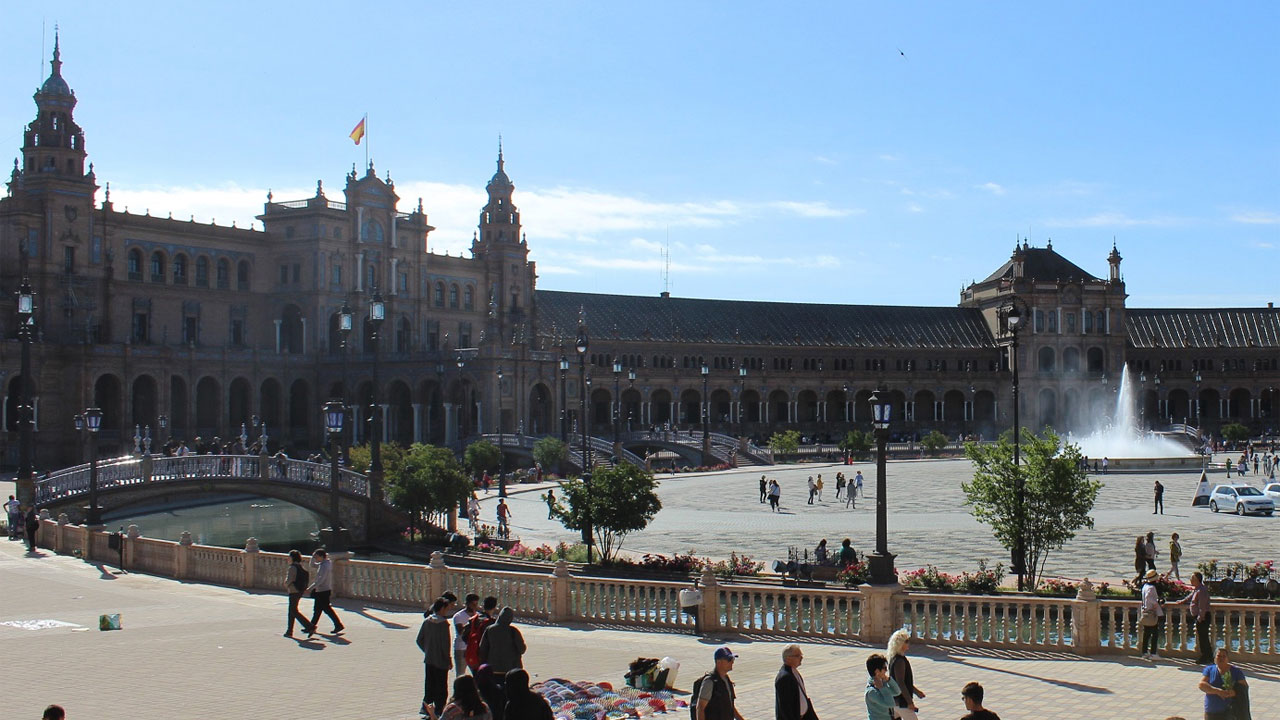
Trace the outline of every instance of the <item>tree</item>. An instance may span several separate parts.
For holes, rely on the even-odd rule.
[[[874,445],[874,437],[869,433],[854,429],[849,431],[839,442],[838,446],[841,450],[852,455],[854,458],[864,458],[867,456]]]
[[[592,475],[589,488],[580,478],[561,483],[561,497],[552,509],[552,513],[567,529],[581,532],[586,525],[588,511],[602,560],[610,559],[620,549],[627,534],[644,529],[662,506],[656,492],[658,484],[652,473],[624,462],[613,467],[598,467]]]
[[[1238,423],[1229,423],[1221,427],[1221,433],[1224,438],[1229,441],[1235,443],[1243,442],[1248,440],[1251,434],[1249,430],[1245,425]]]
[[[480,440],[469,444],[464,453],[464,463],[472,473],[479,473],[494,470],[498,467],[501,456],[501,451],[496,445],[486,440]]]
[[[974,480],[961,485],[975,518],[991,527],[997,540],[1007,549],[1014,550],[1018,535],[1018,510],[1016,480],[1019,474],[1024,483],[1023,536],[1030,587],[1034,588],[1051,551],[1060,549],[1083,527],[1093,528],[1092,509],[1103,483],[1090,479],[1081,465],[1079,448],[1072,444],[1063,444],[1055,433],[1047,429],[1041,437],[1023,429],[1021,436],[1021,468],[1014,468],[1011,432],[1005,432],[995,445],[966,444],[964,452],[974,465]]]
[[[568,449],[565,443],[556,438],[548,436],[537,440],[532,449],[533,459],[545,470],[552,468],[559,469],[560,465],[568,456]]]
[[[394,471],[387,469],[387,498],[392,504],[408,513],[411,518],[410,530],[412,540],[418,522],[424,515],[447,512],[465,502],[474,487],[452,451],[447,448],[415,443],[407,452],[402,452]]]
[[[390,474],[402,461],[408,450],[405,446],[394,443],[382,443],[379,448],[384,470],[384,476]],[[366,473],[370,467],[372,455],[370,445],[366,443],[358,446],[353,446],[348,449],[348,456],[351,464],[351,468],[359,472]]]
[[[920,442],[922,446],[931,456],[935,456],[950,443],[946,435],[935,429],[923,437]]]
[[[781,433],[774,433],[769,440],[769,445],[774,454],[778,455],[787,454],[793,454],[797,452],[800,441],[800,432],[793,430],[789,430]]]

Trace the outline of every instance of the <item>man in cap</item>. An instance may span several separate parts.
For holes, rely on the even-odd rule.
[[[736,695],[732,681],[728,675],[737,657],[728,647],[720,647],[714,651],[715,669],[701,678],[695,700],[696,720],[745,720],[735,706]]]

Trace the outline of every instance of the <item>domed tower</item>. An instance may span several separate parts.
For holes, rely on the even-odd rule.
[[[34,95],[38,110],[37,118],[27,126],[24,135],[21,169],[25,176],[25,185],[30,189],[31,184],[43,181],[74,181],[82,183],[86,180],[85,167],[86,151],[83,131],[74,121],[73,112],[77,102],[76,97],[61,74],[60,43],[55,34],[55,46],[51,63],[51,73]]]
[[[478,232],[472,244],[473,255],[484,262],[487,299],[491,313],[490,322],[497,325],[505,342],[512,342],[521,336],[515,329],[529,317],[528,311],[532,300],[535,279],[534,266],[528,260],[528,248],[521,231],[520,214],[512,200],[514,185],[506,173],[502,144],[499,140],[497,170],[486,186],[488,201],[481,211]]]

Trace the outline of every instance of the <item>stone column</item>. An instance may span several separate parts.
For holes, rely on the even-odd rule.
[[[445,584],[445,578],[446,566],[444,562],[442,551],[434,551],[431,555],[428,567],[428,603],[439,597],[446,591]]]
[[[388,415],[389,405],[384,403],[378,405],[381,416],[381,420],[380,424],[381,434],[380,443],[388,443],[389,431]]]
[[[897,583],[889,585],[877,585],[865,584],[858,586],[862,596],[860,641],[883,644],[900,625],[900,605],[903,594],[903,587]]]
[[[329,553],[329,557],[332,562],[333,568],[333,597],[348,597],[352,594],[350,590],[348,582],[347,565],[352,556],[350,552],[345,551]]]
[[[423,442],[423,438],[421,433],[422,427],[421,419],[422,411],[422,403],[412,403],[412,409],[413,429],[412,436],[415,443]]]
[[[141,537],[140,530],[136,524],[130,524],[127,529],[126,534],[127,541],[124,546],[124,561],[127,567],[135,567],[136,547],[136,541]]]
[[[452,403],[443,403],[445,419],[445,444],[451,446],[457,442],[457,433],[456,406]]]
[[[188,569],[190,557],[190,548],[192,544],[192,537],[190,531],[183,531],[180,537],[179,543],[175,548],[173,577],[176,579],[185,579],[188,575]]]
[[[707,634],[718,632],[722,627],[720,616],[718,582],[714,573],[707,567],[703,572],[701,580],[703,594],[701,607],[699,609],[699,622],[702,633]]]
[[[62,511],[57,518],[57,527],[55,537],[54,551],[59,554],[65,554],[68,546],[66,538],[66,528],[70,521],[68,514]]]
[[[259,547],[258,542],[255,537],[251,537],[246,540],[245,548],[242,552],[243,556],[243,573],[241,586],[247,588],[251,588],[255,587],[256,575],[256,561],[259,554]]]
[[[275,350],[277,354],[281,354],[281,332],[282,320],[279,319],[274,320],[275,332]]]
[[[570,620],[571,605],[570,600],[570,574],[566,560],[559,560],[553,569],[551,582],[552,588],[552,595],[551,610],[549,620],[553,622],[561,622]]]
[[[1073,651],[1081,655],[1095,655],[1101,650],[1101,607],[1093,586],[1087,577],[1080,584],[1076,598],[1071,602]]]

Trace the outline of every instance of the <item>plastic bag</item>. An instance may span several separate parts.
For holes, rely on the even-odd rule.
[[[667,670],[667,674],[665,680],[665,687],[670,688],[677,687],[676,682],[677,674],[680,667],[680,662],[669,656],[661,659],[657,665],[658,671]]]

